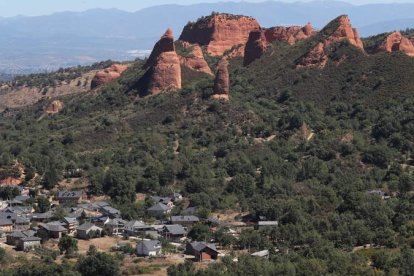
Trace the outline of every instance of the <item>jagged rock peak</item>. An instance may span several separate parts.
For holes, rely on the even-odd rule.
[[[160,40],[156,43],[147,61],[144,66],[144,68],[147,68],[153,65],[158,57],[164,52],[175,52],[174,37],[173,32],[171,28],[168,28],[165,33],[161,36]]]
[[[329,23],[321,32],[321,34],[327,37],[325,41],[325,46],[338,42],[344,39],[346,39],[353,45],[363,50],[364,50],[363,42],[362,42],[356,29],[352,27],[352,25],[350,21],[349,16],[345,15],[341,15]]]

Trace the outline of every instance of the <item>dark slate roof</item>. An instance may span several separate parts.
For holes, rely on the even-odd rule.
[[[110,204],[104,201],[99,201],[92,204],[95,205],[100,208],[107,206],[110,206]]]
[[[171,197],[167,197],[155,196],[150,197],[156,202],[167,203],[171,202],[173,201]]]
[[[79,198],[82,196],[82,191],[59,191],[57,195],[57,197],[58,199],[63,198],[70,198],[74,199]]]
[[[0,212],[0,220],[3,219],[16,220],[17,218],[17,214],[13,213],[5,212]]]
[[[195,222],[199,222],[200,220],[197,216],[189,215],[185,216],[173,216],[171,217],[171,221],[172,223]]]
[[[155,247],[161,247],[161,242],[157,240],[150,240],[146,241],[142,241],[141,243],[143,246],[144,247],[149,251],[154,251],[158,248]]]
[[[29,197],[31,196],[24,196],[21,195],[17,196],[13,199],[24,202],[25,201],[31,198]]]
[[[66,231],[66,227],[65,229],[62,225],[54,223],[49,223],[45,224],[42,224],[40,225],[48,231],[53,232],[62,232]]]
[[[193,247],[193,249],[199,252],[203,251],[206,248],[210,248],[210,249],[215,251],[218,252],[215,245],[210,243],[198,242],[194,242],[189,244]]]
[[[39,219],[49,219],[53,217],[53,212],[51,211],[49,211],[45,213],[36,213],[32,215],[32,218]]]
[[[13,225],[13,223],[11,219],[0,219],[0,226],[4,226]]]
[[[185,235],[186,233],[186,231],[183,226],[175,224],[173,225],[165,225],[164,227],[165,231],[169,233],[169,234],[176,235]]]
[[[116,209],[110,206],[105,206],[101,208],[103,209],[102,210],[107,213],[112,215],[116,215],[122,213],[117,209]]]
[[[155,205],[149,208],[148,207],[148,211],[166,211],[170,209],[168,206],[162,203],[159,203]]]
[[[77,219],[73,217],[64,217],[63,220],[65,223],[73,224],[77,223]]]
[[[27,237],[19,239],[24,242],[40,241],[41,241],[41,238],[37,237]]]

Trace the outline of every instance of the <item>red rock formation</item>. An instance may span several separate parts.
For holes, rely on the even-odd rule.
[[[149,70],[149,81],[147,87],[147,93],[152,95],[157,94],[163,91],[173,91],[181,89],[181,69],[180,60],[175,50],[174,40],[173,35],[171,29],[168,29],[166,33],[162,36],[159,42],[155,46],[153,52],[154,54],[152,58],[155,61],[153,61]]]
[[[383,52],[401,52],[409,56],[413,57],[414,55],[414,47],[413,43],[399,32],[393,32],[385,37],[384,40],[380,41],[377,45],[375,45],[371,51],[374,53]]]
[[[219,56],[223,55],[225,51],[229,50],[238,45],[245,45],[248,39],[250,32],[260,28],[259,23],[254,18],[245,16],[238,16],[226,14],[217,14],[201,19],[194,23],[191,23],[184,27],[184,29],[180,37],[180,40],[206,47],[208,53],[213,56]]]
[[[248,41],[246,44],[245,48],[244,57],[244,65],[246,66],[253,62],[255,60],[261,57],[265,51],[267,47],[267,43],[264,31],[262,30],[255,30],[250,33]]]
[[[219,63],[218,66],[216,76],[214,83],[214,93],[212,97],[214,99],[222,100],[227,101],[229,100],[229,85],[230,87],[229,81],[228,62],[226,59],[222,59]]]
[[[120,77],[123,72],[127,69],[127,66],[119,64],[113,64],[113,65],[108,68],[107,68],[96,73],[95,77],[92,80],[91,85],[91,89],[93,89],[97,87],[108,83]]]
[[[309,51],[306,55],[301,58],[297,66],[297,68],[307,67],[316,66],[320,68],[324,68],[326,65],[328,61],[328,57],[325,52],[325,48],[323,43],[318,43],[315,47],[310,50]]]
[[[299,41],[307,38],[317,33],[309,22],[308,24],[303,27],[296,26],[286,27],[275,27],[265,30],[266,41],[270,43],[276,41],[283,41],[288,43],[292,45]]]
[[[292,45],[317,33],[309,22],[306,26],[302,27],[297,26],[287,27],[273,27],[268,29],[256,30],[251,32],[249,36],[248,42],[246,44],[244,56],[244,66],[248,65],[255,60],[261,57],[269,44],[275,42],[275,41],[286,42]]]
[[[45,112],[50,114],[59,113],[63,108],[63,104],[62,102],[58,100],[54,100],[46,107]]]
[[[213,73],[205,59],[202,50],[200,46],[196,44],[190,44],[187,42],[182,42],[182,46],[190,52],[188,56],[183,56],[179,55],[180,61],[181,64],[186,67],[199,72],[205,73],[209,75],[213,75]]]
[[[169,27],[167,30],[157,43],[155,45],[147,61],[144,66],[144,68],[147,68],[155,64],[157,58],[164,52],[170,52],[175,51],[174,38],[173,32]]]
[[[334,20],[336,21],[338,25],[334,32],[325,40],[325,46],[328,46],[332,44],[340,41],[346,39],[353,45],[363,50],[364,50],[363,42],[362,42],[356,29],[352,28],[352,26],[349,17],[346,15],[344,15]]]
[[[319,38],[319,42],[312,48],[301,58],[299,60],[297,64],[297,68],[305,67],[316,66],[323,68],[325,67],[328,61],[328,57],[326,52],[330,45],[346,40],[352,45],[364,51],[363,43],[359,36],[357,31],[354,28],[353,29],[348,16],[344,15],[337,18],[328,24],[320,33]],[[343,62],[345,57],[344,57],[336,64],[338,65]]]

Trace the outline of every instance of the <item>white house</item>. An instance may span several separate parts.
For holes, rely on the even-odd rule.
[[[146,241],[143,241],[138,243],[137,246],[137,255],[142,256],[157,256],[161,255],[162,248],[161,243],[160,241],[156,240],[150,240]]]

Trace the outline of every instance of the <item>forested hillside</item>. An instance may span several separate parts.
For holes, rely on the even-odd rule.
[[[414,143],[414,59],[399,52],[368,55],[346,41],[334,43],[324,50],[328,59],[325,67],[297,67],[298,63],[313,46],[330,36],[331,24],[319,34],[292,45],[282,42],[274,42],[261,58],[245,67],[241,58],[230,59],[230,102],[212,101],[213,77],[182,67],[183,87],[179,91],[141,98],[138,80],[144,75],[143,62],[139,60],[115,81],[98,89],[79,95],[59,98],[65,104],[61,113],[44,115],[44,102],[25,108],[4,112],[0,122],[0,167],[11,167],[17,159],[27,168],[26,185],[42,184],[51,189],[74,168],[89,182],[88,195],[107,194],[127,219],[146,217],[144,205],[136,203],[136,193],[167,194],[173,189],[189,197],[190,206],[202,206],[206,213],[230,210],[240,213],[249,213],[252,220],[260,216],[279,221],[279,226],[271,231],[247,231],[240,240],[227,239],[215,234],[214,239],[238,249],[260,250],[271,249],[273,253],[269,260],[242,257],[234,264],[230,257],[199,272],[189,263],[169,268],[170,275],[356,275],[412,275],[414,266],[414,178],[412,174]],[[219,60],[204,53],[213,70]],[[356,250],[367,244],[373,245],[372,249]]]

